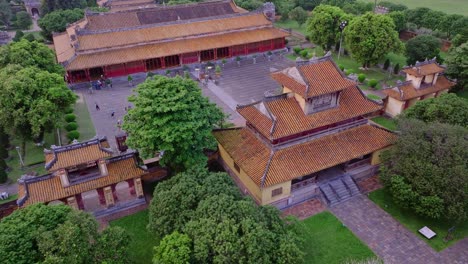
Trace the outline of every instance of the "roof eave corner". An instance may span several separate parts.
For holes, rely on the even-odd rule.
[[[266,166],[264,173],[261,179],[260,188],[264,188],[265,186],[265,184],[268,173],[271,163],[273,157],[275,152],[273,151],[275,150],[271,150],[269,159]]]

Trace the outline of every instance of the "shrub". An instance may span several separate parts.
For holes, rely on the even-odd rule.
[[[9,154],[7,149],[4,146],[0,146],[0,159],[4,159],[8,158]]]
[[[394,74],[399,74],[400,69],[400,65],[401,64],[397,63],[394,68]]]
[[[32,34],[26,34],[23,38],[29,41],[30,42],[35,41],[36,39],[34,35]]]
[[[12,40],[15,42],[17,42],[21,40],[24,36],[25,35],[23,31],[17,30],[15,36]]]
[[[387,58],[384,63],[383,69],[386,70],[389,68],[390,64],[390,60]]]
[[[345,69],[346,68],[342,65],[338,65],[341,71],[344,71]]]
[[[66,130],[69,131],[77,130],[78,126],[76,122],[72,122],[68,123],[65,127]]]
[[[223,65],[227,63],[227,60],[226,59],[222,59],[222,61],[221,61]]]
[[[129,74],[127,78],[128,82],[131,82],[133,79],[134,78],[130,75]]]
[[[6,183],[8,179],[8,176],[5,170],[1,168],[0,169],[0,184]]]
[[[239,56],[237,56],[236,59],[236,61],[241,61],[241,57]]]
[[[361,74],[358,75],[358,81],[361,83],[363,83],[366,78],[366,75],[361,73]]]
[[[298,47],[294,47],[293,49],[295,54],[299,55],[302,50],[302,48]]]
[[[80,133],[76,130],[74,130],[67,133],[67,138],[71,141],[75,139],[78,139],[80,135]]]
[[[377,86],[378,82],[377,80],[373,79],[372,79],[368,81],[368,85],[373,88],[375,88]]]
[[[147,72],[146,78],[150,78],[154,76],[156,74],[152,72]]]
[[[76,119],[76,115],[71,113],[70,114],[66,114],[65,117],[65,121],[69,123],[72,122],[74,122]]]
[[[303,50],[300,52],[300,56],[304,58],[307,58],[308,52],[307,50]]]
[[[171,71],[170,70],[166,70],[165,74],[168,75],[172,74],[171,73]]]
[[[66,109],[65,110],[65,114],[72,114],[74,110],[74,109],[70,107]]]

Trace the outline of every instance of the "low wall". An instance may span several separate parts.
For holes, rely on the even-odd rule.
[[[16,201],[17,200],[14,200],[0,205],[0,219],[1,219],[13,213],[18,207]]]

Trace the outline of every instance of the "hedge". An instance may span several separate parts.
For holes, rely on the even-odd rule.
[[[77,139],[80,137],[80,133],[76,130],[74,130],[67,133],[67,138],[72,141],[72,140]]]
[[[68,123],[65,127],[66,130],[69,131],[77,130],[78,126],[76,122],[72,122]]]
[[[76,119],[76,115],[72,114],[66,114],[65,117],[65,121],[69,123],[72,122],[74,122]]]

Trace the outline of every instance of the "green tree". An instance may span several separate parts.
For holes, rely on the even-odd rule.
[[[361,15],[365,13],[373,10],[375,4],[368,2],[357,1],[357,2],[346,3],[342,8],[344,12],[356,15]]]
[[[13,15],[12,14],[11,6],[10,5],[8,1],[4,0],[0,0],[0,22],[2,22],[5,26],[9,27],[10,25],[10,21]]]
[[[405,13],[401,11],[394,11],[387,14],[392,18],[392,19],[395,25],[395,30],[398,31],[398,32],[403,30],[406,29],[406,24],[407,22]]]
[[[445,16],[447,16],[444,12],[432,10],[428,11],[430,12],[425,13],[422,17],[421,24],[420,26],[434,30],[440,28],[440,22],[444,20]]]
[[[415,118],[427,122],[433,122],[448,123],[448,124],[464,126],[468,129],[468,101],[452,93],[448,93],[436,98],[432,98],[418,102],[409,108],[404,112],[404,116],[410,118]]]
[[[467,65],[468,57],[468,41],[458,47],[451,49],[449,53],[445,59],[445,62],[447,66],[446,74],[451,77],[457,79],[457,83],[458,89],[463,89],[468,86],[468,63]]]
[[[432,58],[440,56],[440,40],[432,35],[419,35],[406,42],[406,48],[405,53],[407,60],[407,65],[414,65],[416,61],[423,61],[427,58]]]
[[[458,28],[457,24],[463,19],[462,15],[455,14],[451,14],[449,15],[445,15],[441,21],[439,21],[438,28],[440,30],[446,33],[449,38],[453,35],[455,35],[458,30]]]
[[[336,6],[341,8],[347,4],[352,3],[353,3],[357,0],[322,0],[321,3],[321,4],[325,5]]]
[[[98,225],[93,216],[82,211],[78,211],[64,205],[48,206],[38,203],[14,212],[14,213],[0,221],[0,236],[4,239],[0,239],[0,253],[3,263],[104,263],[100,260],[110,263],[124,263],[127,258],[126,249],[129,236],[114,228],[106,229],[102,233],[98,233]],[[104,250],[111,258],[100,258]],[[113,235],[109,239],[109,233]],[[116,262],[111,262],[114,258]]]
[[[183,264],[190,263],[190,257],[192,253],[192,242],[190,238],[186,235],[175,231],[169,235],[165,236],[161,241],[158,246],[155,247],[155,254],[153,258],[153,264]]]
[[[23,143],[22,151],[25,151],[24,145],[26,140],[31,139],[37,139],[41,137],[45,131],[49,131],[59,125],[67,108],[74,104],[76,97],[66,85],[61,75],[44,71],[34,67],[22,68],[16,65],[10,65],[0,71],[0,78],[2,81],[0,84],[0,122],[4,127],[8,133],[22,139]]]
[[[53,0],[42,0],[41,9],[43,15],[45,15],[53,11],[60,10],[73,9],[77,8],[80,9],[84,9],[88,4],[86,0],[69,0],[65,1]],[[91,6],[95,6],[95,2],[91,1]]]
[[[243,8],[247,10],[254,10],[260,8],[263,4],[264,3],[260,0],[238,0],[240,1],[236,1],[236,4]]]
[[[15,36],[12,40],[14,41],[12,42],[17,42],[21,40],[24,36],[24,32],[20,30],[17,30],[15,34]]]
[[[402,4],[397,4],[387,1],[380,1],[379,0],[378,5],[383,6],[389,8],[390,13],[391,12],[398,11],[404,11],[408,9],[408,7]]]
[[[46,38],[51,39],[53,32],[62,32],[66,30],[66,26],[83,18],[84,16],[84,10],[76,8],[69,10],[59,10],[51,12],[47,14],[43,17],[39,19],[38,24],[42,30],[41,34]]]
[[[382,155],[383,164],[380,176],[384,184],[388,187],[397,203],[404,207],[410,208],[420,215],[431,218],[444,219],[455,222],[462,222],[468,219],[468,166],[466,162],[468,158],[468,129],[459,126],[437,123],[427,123],[414,119],[401,119],[397,124],[401,133],[394,147]]]
[[[342,21],[346,19],[349,23],[350,16],[345,13],[339,7],[326,5],[320,5],[315,8],[311,17],[307,21],[307,25],[306,29],[311,41],[320,46],[325,50],[330,50],[332,46],[339,42],[340,34],[340,30],[339,26]]]
[[[97,263],[104,263],[121,264],[130,263],[128,248],[131,242],[129,234],[122,228],[115,226],[117,227],[109,227],[104,230],[98,237],[94,251],[94,261]]]
[[[312,10],[322,2],[322,0],[293,0],[294,6],[298,6],[301,7],[306,10],[310,11]]]
[[[428,8],[424,7],[420,7],[418,8],[405,10],[406,18],[407,16],[408,22],[410,22],[415,24],[419,27],[422,27],[423,25],[423,21],[425,14],[426,14],[432,11]]]
[[[401,52],[403,46],[395,29],[394,21],[389,17],[370,13],[364,15],[353,19],[349,25],[345,28],[344,33],[345,41],[348,48],[351,52],[352,57],[354,58],[364,66],[367,67],[380,61],[390,52]]]
[[[171,78],[160,76],[154,76],[138,86],[135,90],[137,94],[128,99],[135,105],[124,118],[123,128],[128,134],[127,144],[132,148],[140,150],[143,157],[153,157],[157,151],[164,151],[161,161],[162,164],[168,165],[177,170],[190,167],[197,164],[205,164],[207,159],[203,151],[207,149],[214,149],[216,144],[211,132],[215,125],[220,123],[224,118],[222,111],[214,104],[209,102],[207,98],[202,95],[197,83],[192,80],[179,77]]]
[[[0,47],[0,68],[4,68],[9,64],[15,64],[24,67],[34,66],[42,70],[63,75],[64,71],[63,67],[57,64],[56,61],[54,52],[48,47],[45,45],[36,41],[31,42],[23,39],[19,41],[11,43],[7,45]]]
[[[296,7],[289,12],[289,18],[293,20],[297,21],[298,24],[301,25],[305,23],[308,17],[308,13],[301,7]]]
[[[451,41],[451,48],[455,48],[466,42],[468,42],[468,27],[465,31],[454,36]]]
[[[17,28],[24,29],[29,29],[32,25],[32,19],[28,13],[24,11],[21,11],[16,14],[16,20],[15,24]]]

